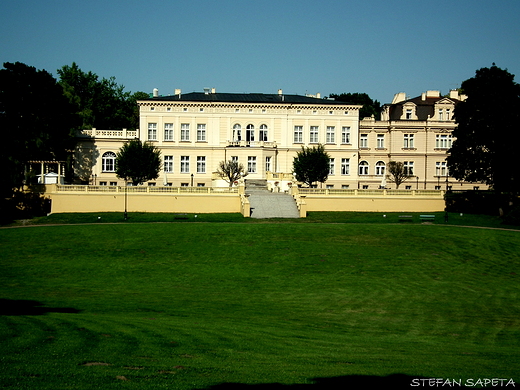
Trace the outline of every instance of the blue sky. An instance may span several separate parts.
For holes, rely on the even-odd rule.
[[[197,0],[183,1],[171,0],[141,1],[127,0],[18,0],[0,2],[0,59],[2,63],[19,61],[56,75],[57,68],[76,62],[83,71],[91,71],[102,77],[116,76],[116,82],[125,86],[125,90],[150,92],[156,87],[162,95],[172,94],[177,87],[185,92],[202,91],[204,87],[214,87],[220,92],[251,92],[274,93],[280,88],[286,94],[364,92],[383,103],[389,103],[396,92],[406,92],[411,98],[432,89],[447,93],[475,74],[475,70],[495,64],[520,77],[520,0],[483,1],[479,0],[424,1],[386,0],[344,1],[272,0]]]

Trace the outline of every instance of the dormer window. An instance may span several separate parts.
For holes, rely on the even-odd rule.
[[[416,106],[415,104],[411,102],[406,102],[408,103],[403,104],[401,119],[402,120],[416,120],[418,119],[416,113]]]

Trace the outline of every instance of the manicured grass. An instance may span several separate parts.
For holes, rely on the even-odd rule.
[[[0,230],[0,385],[17,389],[177,389],[230,388],[226,383],[255,384],[281,383],[294,390],[290,385],[320,383],[316,388],[337,385],[341,388],[358,388],[378,384],[385,388],[396,381],[408,389],[413,378],[512,378],[519,382],[520,326],[519,274],[520,232],[431,224],[387,222],[365,223],[320,223],[319,218],[332,218],[311,214],[314,223],[291,222],[269,223],[241,219],[235,223],[97,223],[85,225],[40,226]]]

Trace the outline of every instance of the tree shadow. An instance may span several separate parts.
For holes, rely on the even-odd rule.
[[[295,384],[287,385],[276,383],[257,384],[252,385],[237,383],[224,383],[197,390],[300,390],[310,390],[317,389],[334,390],[357,389],[385,390],[388,389],[408,389],[416,387],[429,387],[428,378],[401,374],[393,374],[385,377],[377,376],[354,375],[324,378],[312,378],[313,384]],[[460,388],[464,387],[463,381],[461,386],[452,384],[449,388]],[[482,389],[491,389],[491,387],[479,387]],[[433,384],[434,387],[439,384]]]
[[[31,300],[20,300],[0,299],[0,315],[5,316],[37,315],[43,315],[51,312],[58,313],[69,313],[76,314],[82,311],[77,309],[71,308],[65,308],[45,307],[43,303],[37,301]]]

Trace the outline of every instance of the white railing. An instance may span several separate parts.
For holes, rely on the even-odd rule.
[[[125,129],[117,130],[101,130],[94,128],[92,129],[84,129],[78,132],[78,137],[87,137],[94,138],[98,137],[103,138],[108,138],[129,139],[136,138],[138,134],[137,130],[129,130]]]
[[[71,192],[94,193],[138,193],[171,194],[183,194],[187,193],[198,194],[237,194],[240,190],[236,187],[181,187],[159,186],[108,186],[76,185],[56,185],[56,192]]]
[[[395,197],[419,197],[442,198],[444,197],[444,190],[402,190],[380,189],[382,190],[368,189],[367,190],[361,189],[330,189],[308,188],[293,188],[293,193],[297,192],[301,195],[305,195],[310,196],[314,195],[327,196],[339,196],[354,197],[358,196]]]

